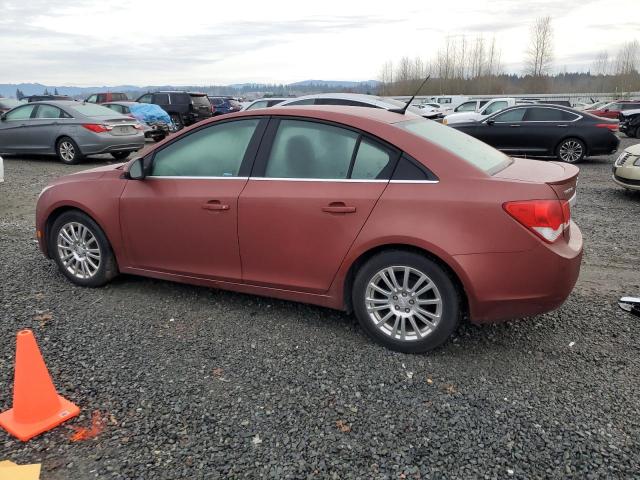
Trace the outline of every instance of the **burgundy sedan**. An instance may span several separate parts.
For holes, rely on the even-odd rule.
[[[462,132],[413,115],[360,107],[301,106],[247,111],[204,121],[154,146],[145,156],[120,165],[102,167],[58,179],[43,190],[37,204],[37,235],[43,253],[54,260],[66,278],[79,285],[97,288],[121,272],[297,301],[354,312],[363,328],[373,339],[394,350],[421,353],[444,343],[464,316],[479,324],[542,313],[561,306],[578,278],[582,252],[582,235],[570,218],[578,171],[573,165],[511,158]]]

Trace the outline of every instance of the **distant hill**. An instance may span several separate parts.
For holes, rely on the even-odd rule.
[[[39,83],[0,84],[0,97],[15,97],[17,88],[26,96],[40,94],[46,90],[52,94],[57,88],[58,94],[76,97],[85,97],[92,93],[101,92],[125,92],[134,95],[141,92],[164,90],[188,90],[203,91],[209,94],[226,95],[242,94],[250,92],[264,92],[280,94],[294,94],[317,93],[332,91],[351,91],[361,93],[374,92],[380,83],[375,80],[371,80],[359,82],[355,81],[342,81],[307,80],[288,84],[243,83],[228,85],[194,86],[177,86],[165,85],[145,86],[125,85],[109,86],[95,86],[83,87],[46,85]]]

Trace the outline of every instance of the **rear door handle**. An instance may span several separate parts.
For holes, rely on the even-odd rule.
[[[222,204],[220,201],[216,200],[212,200],[207,202],[202,205],[202,208],[206,210],[217,211],[225,211],[229,210],[230,206],[226,204]]]
[[[328,213],[338,213],[342,214],[351,213],[356,213],[356,207],[351,206],[347,206],[342,202],[333,202],[328,205],[322,208],[322,211]]]
[[[560,127],[566,127],[569,125],[563,124],[560,124],[556,126]]]
[[[522,125],[516,124],[511,124],[510,127],[519,127]]]

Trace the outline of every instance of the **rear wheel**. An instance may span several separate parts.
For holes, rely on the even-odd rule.
[[[118,151],[120,152],[111,152],[111,155],[114,159],[119,160],[123,160],[127,158],[130,154],[132,152],[126,151],[122,152]]]
[[[578,163],[582,161],[586,154],[586,146],[583,141],[576,138],[569,138],[563,140],[558,146],[556,150],[556,156],[562,161],[569,163]]]
[[[419,353],[431,350],[445,342],[456,329],[460,319],[460,302],[457,290],[449,275],[435,262],[417,253],[398,250],[391,250],[372,257],[358,272],[355,279],[352,294],[354,310],[360,324],[367,334],[379,343],[392,350],[408,353]]]
[[[80,286],[93,287],[102,286],[118,274],[115,257],[108,241],[102,230],[90,217],[79,211],[68,211],[59,216],[53,224],[49,234],[49,251],[63,274],[72,282]]]
[[[68,137],[63,137],[58,140],[56,147],[56,153],[59,159],[62,163],[71,165],[79,163],[84,157],[81,152],[75,141]]]

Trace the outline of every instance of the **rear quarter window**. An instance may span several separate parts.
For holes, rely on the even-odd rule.
[[[394,125],[446,150],[452,153],[468,163],[490,175],[494,174],[511,164],[511,160],[508,156],[479,140],[457,130],[426,119],[417,119],[398,123]]]

